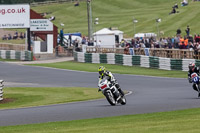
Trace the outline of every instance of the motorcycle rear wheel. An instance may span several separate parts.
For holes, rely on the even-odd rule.
[[[121,99],[121,104],[124,105],[126,104],[126,99],[124,95]]]

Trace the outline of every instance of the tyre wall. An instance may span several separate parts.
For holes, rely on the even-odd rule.
[[[30,51],[22,51],[8,50],[0,50],[0,58],[3,59],[12,59],[26,61],[31,61],[33,58],[32,52]]]
[[[153,68],[167,70],[175,70],[188,71],[188,64],[191,62],[195,62],[197,66],[200,66],[200,60],[190,59],[175,59],[159,57],[139,55],[128,55],[120,54],[108,53],[104,54],[94,53],[86,53],[78,52],[74,54],[74,60],[79,62],[92,63],[100,63],[113,64],[129,66],[137,66],[149,68]]]

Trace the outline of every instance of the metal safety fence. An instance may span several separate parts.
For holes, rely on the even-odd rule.
[[[141,55],[152,56],[168,58],[181,59],[200,59],[200,51],[196,51],[187,49],[173,49],[155,48],[131,48],[127,49],[123,48],[110,48],[92,47],[87,47],[86,50],[87,53],[114,53],[119,54],[136,55]]]

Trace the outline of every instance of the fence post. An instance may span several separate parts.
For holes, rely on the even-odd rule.
[[[0,81],[0,101],[4,100],[3,99],[3,85],[4,87],[3,82],[5,81],[1,80]]]

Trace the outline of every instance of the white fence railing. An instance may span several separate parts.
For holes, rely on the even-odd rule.
[[[3,82],[5,81],[1,80],[0,81],[0,101],[4,100],[3,99],[3,85],[4,87]]]

